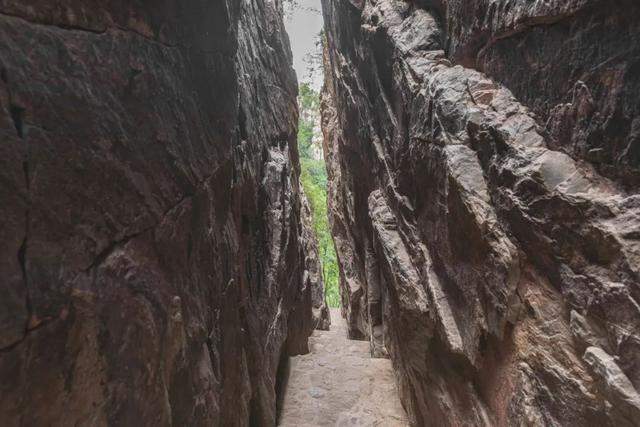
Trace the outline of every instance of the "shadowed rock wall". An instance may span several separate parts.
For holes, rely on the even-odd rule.
[[[326,77],[322,106],[332,228],[340,265],[343,310],[351,337],[371,339],[373,356],[388,351],[395,368],[403,403],[415,425],[638,425],[640,416],[640,197],[638,193],[638,109],[640,9],[635,2],[488,0],[460,1],[324,0]]]
[[[275,421],[276,375],[280,358],[307,351],[307,337],[312,329],[310,282],[303,282],[305,253],[302,237],[296,142],[296,83],[278,1],[259,0],[227,1],[23,1],[1,0],[0,5],[0,354],[0,414],[3,425],[270,425]]]

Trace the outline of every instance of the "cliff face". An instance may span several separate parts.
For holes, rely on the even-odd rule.
[[[546,136],[549,147],[555,150],[562,150],[574,158],[590,162],[598,172],[619,182],[632,192],[640,186],[640,105],[635,98],[640,89],[640,24],[637,3],[629,0],[605,1],[601,0],[537,1],[504,0],[436,1],[431,2],[433,13],[446,23],[445,48],[453,62],[482,71],[507,87],[520,102],[529,107]]]
[[[323,117],[332,227],[340,264],[343,307],[351,338],[370,338],[373,356],[391,355],[403,402],[415,425],[637,425],[640,418],[640,286],[639,105],[637,101],[640,55],[639,7],[635,2],[488,0],[461,1],[323,0],[326,35]]]
[[[56,2],[0,0],[0,239],[0,415],[3,425],[217,425],[272,425],[275,419],[276,375],[281,357],[307,351],[307,338],[312,328],[310,287],[303,281],[305,254],[302,238],[296,143],[296,83],[279,3],[266,0],[220,1],[105,2],[65,0]]]

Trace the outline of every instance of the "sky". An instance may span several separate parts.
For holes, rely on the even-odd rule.
[[[297,0],[297,5],[289,16],[285,17],[285,24],[290,40],[292,49],[294,66],[298,77],[299,83],[308,80],[308,71],[304,60],[307,54],[316,51],[315,41],[323,26],[320,0]],[[322,83],[322,76],[318,73],[314,76],[313,83],[314,89],[319,90]]]

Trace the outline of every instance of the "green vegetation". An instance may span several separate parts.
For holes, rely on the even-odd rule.
[[[330,307],[340,307],[340,301],[338,283],[339,277],[337,260],[329,225],[327,213],[327,175],[324,160],[319,146],[316,125],[319,121],[319,95],[307,83],[300,84],[299,97],[300,115],[298,137],[298,146],[300,155],[301,171],[301,182],[310,204],[313,218],[313,225],[318,241],[318,247],[322,268],[327,302]]]

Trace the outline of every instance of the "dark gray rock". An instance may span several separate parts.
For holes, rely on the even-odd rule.
[[[638,5],[626,2],[619,9],[603,2],[493,1],[365,1],[357,4],[336,0],[323,0],[327,40],[325,55],[326,80],[323,96],[324,149],[329,171],[329,204],[340,267],[343,308],[351,338],[373,338],[375,351],[381,318],[384,345],[396,367],[402,401],[415,425],[637,425],[629,411],[610,410],[640,387],[640,343],[636,332],[640,323],[640,207],[637,182],[638,161],[631,154],[636,144],[632,123],[639,119],[634,91],[639,73],[631,73],[640,57],[636,44],[628,45],[621,34],[637,40]],[[603,371],[618,372],[630,381],[622,389],[601,384]],[[608,349],[607,369],[583,355],[591,345]],[[557,103],[571,104],[564,115],[557,113]],[[588,68],[593,79],[581,79]],[[606,84],[594,83],[609,76]]]
[[[302,238],[296,140],[296,84],[279,2],[256,0],[179,2],[22,1],[4,0],[0,2],[0,330],[0,416],[3,425],[274,425],[278,367],[289,355],[307,351],[307,338],[312,329],[311,290],[303,281],[306,254]]]

